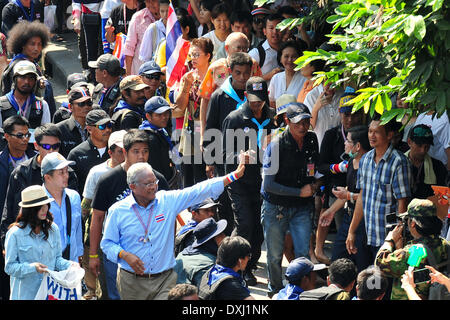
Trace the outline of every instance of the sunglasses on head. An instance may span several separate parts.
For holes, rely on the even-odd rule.
[[[48,151],[49,150],[51,149],[56,150],[60,148],[61,144],[62,143],[56,143],[54,144],[37,144],[40,146],[44,149]]]
[[[87,100],[85,101],[76,103],[78,102],[75,102],[75,104],[76,104],[80,107],[84,107],[89,106],[90,108],[93,104],[93,101],[91,100]]]
[[[157,74],[146,74],[145,77],[150,80],[160,80],[161,75],[156,73]]]
[[[108,129],[112,128],[112,123],[110,122],[108,122],[103,124],[97,125],[95,126],[100,130],[105,130],[106,128],[110,128]]]
[[[8,134],[11,136],[13,136],[19,139],[26,139],[30,138],[32,134],[29,132],[25,134],[21,133],[16,134],[10,133]]]

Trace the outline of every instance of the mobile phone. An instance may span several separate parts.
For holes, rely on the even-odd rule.
[[[414,282],[415,284],[420,283],[427,282],[431,280],[430,275],[430,270],[426,268],[422,269],[420,269],[413,272]]]

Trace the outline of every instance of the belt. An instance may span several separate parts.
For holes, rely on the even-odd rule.
[[[136,277],[146,278],[150,279],[151,278],[155,278],[160,276],[172,270],[173,269],[169,269],[159,273],[151,274],[137,274],[135,273],[122,268],[119,268],[123,271],[130,274],[134,275]]]

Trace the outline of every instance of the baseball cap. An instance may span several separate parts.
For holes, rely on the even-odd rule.
[[[87,81],[88,81],[84,74],[80,73],[71,73],[67,78],[67,90],[71,90],[74,84],[78,83],[82,83],[88,85]]]
[[[419,124],[410,129],[408,136],[412,141],[418,144],[427,144],[434,145],[433,139],[433,135],[432,131],[430,127],[424,124]]]
[[[125,89],[130,89],[136,91],[138,91],[148,87],[148,85],[144,83],[140,76],[136,75],[129,75],[121,80],[119,85],[120,91],[127,90]]]
[[[308,119],[312,117],[309,110],[307,106],[302,103],[297,102],[293,102],[293,103],[288,104],[286,111],[286,115],[291,122],[296,123],[304,119]]]
[[[120,131],[116,131],[112,132],[108,140],[108,148],[111,148],[112,145],[115,145],[121,148],[123,148],[123,137],[127,132],[124,130],[118,130]]]
[[[69,103],[78,102],[76,103],[81,102],[91,99],[91,96],[88,89],[83,87],[78,87],[70,90],[68,97]]]
[[[22,60],[18,62],[17,62],[14,67],[13,70],[13,75],[24,75],[29,74],[31,73],[36,75],[36,77],[39,76],[37,72],[37,70],[35,64],[27,60]]]
[[[91,126],[95,125],[99,125],[110,122],[111,120],[108,114],[102,109],[94,109],[90,111],[89,112],[86,117],[86,125],[91,125]]]
[[[74,165],[76,163],[73,161],[69,161],[64,158],[60,153],[56,152],[52,152],[52,153],[47,154],[42,161],[41,166],[41,173],[42,177],[49,172],[55,170],[61,169],[66,167],[70,165]]]
[[[213,218],[209,218],[202,221],[194,228],[193,233],[195,239],[193,243],[192,242],[192,247],[195,248],[205,243],[216,236],[224,231],[227,226],[227,222],[225,219],[219,220],[217,223]]]
[[[258,101],[262,101],[266,102],[268,99],[268,90],[266,81],[261,77],[250,77],[246,83],[246,87],[247,99],[250,102]]]
[[[311,271],[317,271],[322,270],[327,268],[325,264],[314,264],[308,259],[304,257],[299,257],[290,262],[286,270],[285,275],[286,279],[291,282],[297,281],[301,280],[304,276],[308,275]]]
[[[96,61],[90,61],[88,62],[88,66],[92,68],[99,68],[97,69],[105,70],[110,74],[114,76],[117,76],[122,74],[124,70],[121,66],[119,59],[113,55],[109,53],[105,53],[107,54],[100,55],[97,59]]]
[[[417,217],[429,217],[436,216],[436,209],[437,211],[435,204],[431,201],[427,199],[422,199],[414,198],[409,204],[407,208],[407,212],[403,213],[401,213],[398,215],[401,219],[402,218],[407,216],[412,218]]]
[[[251,15],[258,15],[260,14],[267,15],[271,14],[271,11],[267,9],[262,7],[258,7],[251,11]]]
[[[163,74],[160,67],[155,61],[151,60],[146,62],[140,66],[138,74],[141,75],[147,75],[157,73]]]
[[[159,96],[154,96],[147,100],[145,104],[145,112],[148,113],[155,113],[160,114],[168,110],[172,110],[168,102],[163,98]]]
[[[357,95],[352,88],[353,92],[347,91],[347,88],[346,91],[341,96],[339,100],[339,112],[342,113],[351,113],[353,108],[353,105],[345,105],[347,102],[355,98]]]
[[[215,201],[211,198],[209,198],[195,205],[190,207],[189,210],[190,211],[196,211],[200,209],[205,209],[220,205],[218,204],[220,203],[213,202]]]
[[[276,116],[277,116],[286,112],[286,108],[288,107],[289,103],[297,102],[296,98],[294,95],[288,94],[283,94],[277,99],[276,100]]]

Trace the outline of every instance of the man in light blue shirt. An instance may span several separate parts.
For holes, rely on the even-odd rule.
[[[122,300],[167,300],[169,290],[176,285],[177,274],[172,270],[175,265],[174,248],[174,228],[176,216],[183,210],[208,198],[217,198],[223,191],[225,186],[241,177],[249,160],[249,153],[241,154],[241,160],[237,170],[225,176],[206,180],[186,189],[170,191],[158,191],[158,182],[149,163],[136,163],[127,170],[127,181],[132,192],[128,197],[115,203],[109,210],[101,245],[103,251],[111,261],[118,263],[119,267],[117,279],[117,286]]]
[[[68,166],[74,163],[73,161],[67,161],[58,151],[45,156],[41,164],[41,172],[44,182],[44,187],[47,195],[56,201],[51,202],[50,211],[53,215],[54,221],[58,226],[60,232],[62,253],[64,258],[75,262],[79,262],[84,250],[82,240],[82,233],[81,202],[80,195],[74,190],[67,188],[68,182]],[[67,218],[70,214],[70,218],[69,225]]]

